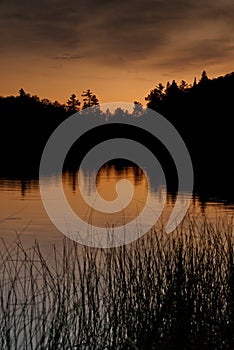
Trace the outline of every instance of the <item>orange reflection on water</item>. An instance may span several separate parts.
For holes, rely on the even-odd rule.
[[[0,238],[2,237],[7,241],[16,239],[16,233],[25,238],[28,244],[36,238],[41,241],[48,243],[55,239],[57,241],[63,238],[62,233],[53,225],[44,208],[41,199],[38,179],[10,179],[2,178],[0,181]],[[109,215],[97,212],[89,208],[85,202],[79,198],[78,179],[78,173],[65,173],[63,176],[63,184],[65,193],[69,202],[80,217],[93,222],[98,226],[102,227],[109,223],[121,225],[128,222],[136,217],[136,214],[140,212],[143,208],[148,190],[154,192],[150,183],[149,187],[143,172],[138,168],[131,167],[123,168],[118,171],[116,167],[110,166],[105,166],[100,171],[97,177],[96,182],[100,195],[107,200],[113,200],[116,194],[115,189],[116,182],[125,177],[133,183],[134,187],[134,195],[133,200],[129,206],[123,212]],[[212,223],[217,223],[217,219],[221,217],[222,220],[226,222],[233,218],[234,208],[234,204],[216,199],[203,201],[198,196],[194,196],[189,209],[189,214],[196,224],[205,218]],[[176,201],[176,197],[169,193],[167,199],[163,212],[157,224],[166,224]],[[82,175],[84,185],[87,193],[93,190],[90,179],[84,172]],[[55,175],[51,175],[48,179],[48,188],[53,184],[57,184],[58,179]],[[160,190],[154,193],[160,201]]]
[[[105,213],[90,207],[86,202],[82,196],[78,184],[78,172],[74,173],[65,173],[63,176],[63,184],[64,192],[69,203],[73,210],[80,218],[88,223],[99,227],[122,226],[135,218],[143,209],[147,199],[148,187],[148,183],[147,179],[142,171],[133,167],[128,167],[124,168],[119,171],[113,166],[103,166],[100,170],[96,179],[92,173],[88,176],[80,170],[81,174],[80,174],[86,195],[89,195],[94,190],[93,183],[96,184],[97,191],[102,198],[107,201],[113,201],[117,198],[116,185],[121,179],[127,179],[133,185],[134,193],[132,200],[122,211],[118,211],[114,213]],[[122,198],[124,199],[124,194]]]

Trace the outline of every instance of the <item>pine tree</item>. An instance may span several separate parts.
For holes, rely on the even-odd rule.
[[[94,95],[90,89],[89,89],[85,91],[83,91],[82,97],[84,97],[83,100],[83,104],[82,109],[84,109],[90,107],[97,106],[99,105],[99,101],[95,94]]]
[[[66,110],[70,113],[77,113],[75,112],[79,111],[80,101],[77,99],[75,94],[72,94],[68,100],[66,104]]]

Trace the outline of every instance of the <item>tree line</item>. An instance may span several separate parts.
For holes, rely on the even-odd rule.
[[[199,80],[195,78],[193,83],[189,84],[183,80],[179,83],[173,80],[165,85],[159,83],[146,95],[145,100],[148,107],[160,113],[172,123],[181,135],[189,150],[193,163],[196,176],[195,182],[206,190],[210,186],[215,189],[227,186],[233,197],[233,180],[234,176],[233,159],[233,130],[232,123],[234,112],[234,73],[227,74],[216,78],[210,79],[204,70]],[[138,101],[134,101],[134,108],[132,113],[117,108],[115,112],[104,112],[99,109],[99,99],[90,89],[83,91],[79,98],[74,92],[63,105],[57,101],[53,102],[48,99],[41,99],[37,96],[28,94],[21,88],[17,96],[0,97],[1,128],[0,141],[2,162],[8,165],[4,169],[12,167],[13,170],[22,166],[23,159],[30,167],[34,161],[37,165],[46,141],[57,126],[72,114],[78,111],[82,111],[89,107],[96,107],[97,116],[107,119],[122,116],[128,116],[141,117],[143,113],[143,106]],[[94,142],[98,135],[94,134],[90,138]],[[111,137],[107,130],[107,137]]]
[[[212,188],[216,193],[225,189],[229,197],[234,198],[234,191],[233,180],[234,176],[233,153],[233,131],[234,107],[234,72],[226,75],[211,79],[204,70],[199,81],[195,78],[193,84],[188,85],[183,79],[179,85],[175,80],[165,86],[161,84],[156,85],[145,98],[148,107],[157,111],[167,118],[176,128],[183,138],[189,150],[193,163],[195,175],[195,184],[206,193],[208,188]]]

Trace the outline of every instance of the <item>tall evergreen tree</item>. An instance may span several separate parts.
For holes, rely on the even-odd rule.
[[[83,91],[82,98],[83,96],[83,104],[82,109],[84,109],[90,107],[97,106],[99,105],[99,101],[95,94],[93,94],[93,92],[89,89],[85,90],[87,91]]]
[[[149,94],[145,99],[147,102],[147,107],[156,110],[154,109],[158,109],[158,108],[162,102],[165,96],[164,90],[164,86],[160,83],[152,90],[151,90]]]
[[[66,104],[66,110],[70,113],[74,113],[78,111],[79,111],[80,101],[77,99],[75,94],[72,94],[68,100]]]

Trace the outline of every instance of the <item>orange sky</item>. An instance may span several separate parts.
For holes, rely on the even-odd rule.
[[[28,0],[2,0],[0,4],[0,62],[1,66],[0,95],[16,94],[22,86],[27,92],[64,103],[73,92],[80,96],[83,90],[90,88],[97,96],[101,102],[120,101],[132,102],[136,100],[144,102],[144,98],[154,86],[160,82],[165,83],[174,79],[179,82],[182,78],[192,84],[195,75],[199,80],[203,68],[207,71],[209,77],[214,77],[234,71],[234,2],[230,0],[220,0],[217,4],[212,1],[190,0],[170,0],[166,2],[161,0],[136,0],[120,1],[92,0],[88,3],[82,0],[71,0],[68,5],[65,0],[41,0],[38,4]]]

